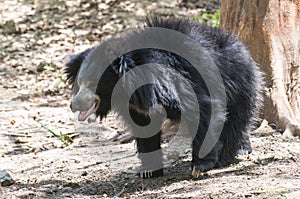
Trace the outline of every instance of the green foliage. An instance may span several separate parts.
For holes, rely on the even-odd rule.
[[[3,151],[1,152],[0,153],[3,158],[5,154],[6,156],[6,152],[5,151]]]
[[[232,163],[231,165],[230,163],[230,167],[236,167],[238,165],[236,163]]]
[[[41,127],[45,129],[55,137],[59,139],[65,146],[69,146],[72,142],[73,144],[73,139],[67,135],[63,135],[61,131],[60,130],[60,134],[59,135],[52,130],[50,129],[46,126],[40,122],[38,121],[34,118],[33,119],[41,125]]]
[[[281,193],[280,196],[282,198],[289,198],[283,193]]]
[[[55,66],[53,65],[48,65],[44,66],[44,69],[50,71],[55,72],[57,70]]]
[[[194,20],[198,20],[200,23],[204,24],[217,28],[220,26],[220,9],[218,9],[215,13],[211,14],[209,13],[205,13],[200,16],[201,15],[194,16],[193,18]]]

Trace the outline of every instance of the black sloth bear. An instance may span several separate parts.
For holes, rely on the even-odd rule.
[[[73,86],[74,97],[71,103],[71,108],[73,112],[79,111],[78,120],[86,120],[93,112],[102,119],[112,110],[124,117],[136,140],[138,152],[141,159],[142,165],[140,174],[143,178],[163,176],[162,156],[160,143],[161,129],[148,136],[139,136],[142,128],[150,124],[153,118],[159,118],[168,119],[176,123],[185,122],[186,129],[196,129],[196,133],[192,137],[192,174],[195,178],[202,172],[207,171],[215,167],[228,165],[236,161],[236,156],[241,148],[252,152],[247,132],[257,117],[258,112],[261,102],[262,76],[251,56],[242,43],[238,41],[236,37],[229,33],[225,33],[218,29],[205,26],[194,21],[183,19],[162,19],[158,17],[147,17],[145,28],[162,28],[179,32],[192,39],[196,44],[200,45],[204,53],[218,69],[224,87],[217,85],[217,78],[208,66],[202,70],[208,70],[202,74],[197,71],[190,61],[174,52],[170,52],[164,49],[146,47],[127,52],[118,57],[107,66],[100,66],[96,47],[91,48],[79,54],[72,56],[70,61],[66,65],[65,71],[69,81]],[[204,156],[198,155],[207,135],[215,130],[210,130],[210,125],[217,125],[216,129],[221,127],[220,134]],[[96,70],[105,70],[95,83],[94,73],[82,72],[96,66]],[[146,79],[150,76],[152,81],[132,90],[132,84],[138,80]],[[212,96],[209,84],[215,84],[215,91],[221,93],[223,87],[226,99],[221,99],[220,95]],[[144,64],[151,64],[153,70],[132,72]],[[122,85],[115,95],[117,99],[112,107],[112,100],[115,87],[120,81]],[[197,55],[197,49],[191,49],[190,53],[196,53],[199,62],[202,62],[202,57]],[[163,108],[166,117],[161,117],[160,108]],[[223,104],[227,105],[224,110],[217,108]],[[89,85],[97,83],[94,91]],[[138,127],[130,125],[130,118]],[[131,71],[131,80],[126,77]],[[126,117],[126,111],[129,112],[130,117]],[[128,94],[128,101],[124,98]],[[155,106],[161,107],[154,110]],[[215,114],[213,108],[218,111]],[[154,42],[156,38],[151,38]]]

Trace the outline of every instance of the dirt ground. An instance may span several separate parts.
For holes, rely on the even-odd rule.
[[[191,177],[190,161],[191,157],[188,145],[178,154],[172,154],[168,148],[170,144],[164,143],[166,160],[165,177],[142,180],[135,175],[140,163],[136,155],[135,142],[120,143],[121,137],[126,131],[120,122],[112,114],[101,123],[76,122],[75,116],[69,109],[69,101],[71,97],[70,87],[64,82],[63,69],[68,54],[79,51],[96,44],[102,39],[127,28],[138,27],[143,17],[152,12],[170,16],[193,17],[206,12],[213,13],[220,7],[220,1],[167,0],[157,1],[94,0],[90,1],[85,0],[67,1],[13,0],[9,1],[0,1],[0,151],[0,169],[9,172],[16,183],[10,186],[0,186],[0,198],[146,198],[300,198],[300,138],[286,138],[265,124],[251,134],[253,153],[239,157],[240,162],[224,168],[214,169],[204,174],[200,179],[194,180]],[[50,131],[67,136],[73,143],[67,146],[60,140],[52,135]],[[49,129],[42,128],[41,123]]]

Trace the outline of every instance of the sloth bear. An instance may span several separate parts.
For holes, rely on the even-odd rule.
[[[192,176],[197,177],[202,173],[215,167],[228,165],[236,161],[236,156],[241,149],[251,152],[249,137],[247,132],[256,120],[261,102],[261,93],[263,84],[262,75],[244,45],[234,36],[219,29],[205,26],[191,20],[183,19],[165,19],[155,16],[146,18],[146,26],[142,29],[153,28],[161,28],[178,32],[192,39],[217,68],[221,78],[223,87],[217,84],[217,76],[210,65],[204,67],[200,70],[207,70],[204,75],[198,72],[190,61],[178,54],[163,49],[146,47],[130,51],[119,56],[106,66],[102,66],[99,62],[100,55],[97,51],[98,45],[71,57],[70,61],[66,65],[65,72],[68,80],[73,86],[74,95],[70,106],[73,112],[79,111],[78,120],[86,120],[93,112],[102,119],[111,111],[117,112],[129,126],[136,140],[138,153],[142,163],[140,174],[143,178],[163,176],[162,156],[160,144],[161,140],[162,128],[147,136],[139,134],[148,125],[156,119],[161,120],[160,125],[167,119],[176,123],[185,122],[186,131],[197,130],[192,136]],[[219,134],[211,144],[208,152],[203,155],[199,155],[202,147],[208,134],[218,130],[221,129]],[[194,53],[194,57],[200,62],[207,63],[201,53],[191,47],[187,53]],[[84,72],[93,67],[104,72],[96,81],[93,72]],[[225,95],[225,99],[221,98],[219,94],[212,96],[210,84],[215,84],[214,89],[217,93],[221,93],[223,88]],[[122,86],[115,94],[116,99],[113,108],[112,99],[115,87],[119,82]],[[133,71],[146,64],[152,64],[149,70]],[[145,80],[145,84],[132,89],[132,85],[138,81]],[[93,84],[97,86],[94,90],[89,87]],[[136,125],[130,126],[130,118]],[[210,125],[216,125],[215,128],[210,129]],[[225,109],[219,108],[225,103]],[[131,77],[125,76],[131,72]],[[156,37],[150,39],[155,42]],[[127,111],[130,117],[125,116]],[[174,39],[173,43],[179,42]],[[146,80],[149,76],[151,81]],[[112,48],[123,48],[116,46]],[[181,44],[186,46],[190,44]]]

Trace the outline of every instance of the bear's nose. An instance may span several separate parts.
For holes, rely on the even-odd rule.
[[[70,104],[70,108],[73,113],[74,113],[79,110],[79,105],[77,105],[71,102]]]

